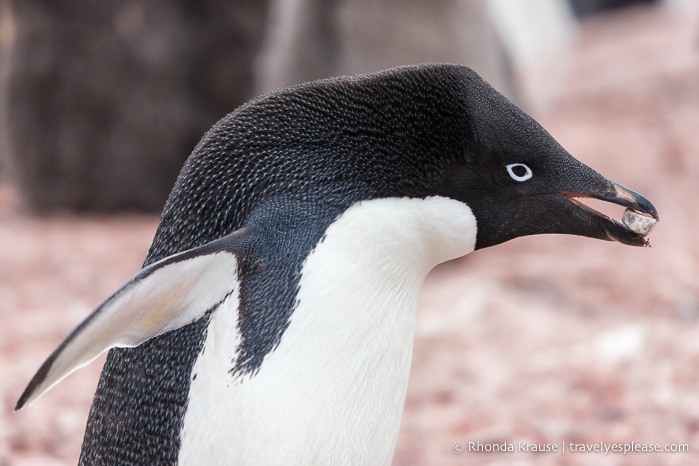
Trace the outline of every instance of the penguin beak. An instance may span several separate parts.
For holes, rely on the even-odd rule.
[[[606,234],[608,239],[628,245],[645,247],[650,245],[647,235],[630,229],[629,227],[583,203],[580,199],[593,198],[623,206],[651,218],[656,222],[660,220],[657,210],[651,202],[643,196],[612,181],[608,181],[609,185],[608,189],[601,193],[593,193],[559,192],[558,194],[565,197],[584,212],[578,212],[588,217],[590,221],[598,224]]]

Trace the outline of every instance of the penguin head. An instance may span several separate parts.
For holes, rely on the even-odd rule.
[[[174,246],[178,250],[197,246],[238,229],[260,215],[268,220],[270,209],[287,213],[295,209],[304,215],[290,214],[298,223],[308,216],[325,217],[325,225],[355,202],[388,197],[424,198],[438,195],[467,203],[477,219],[476,249],[489,247],[520,236],[547,233],[571,234],[641,246],[647,244],[647,238],[580,203],[579,198],[595,198],[625,206],[658,218],[657,211],[647,199],[607,179],[574,158],[538,123],[465,66],[440,64],[401,67],[361,76],[333,78],[291,87],[257,98],[222,120],[205,136],[188,161],[162,217],[160,240],[167,236],[198,241]]]

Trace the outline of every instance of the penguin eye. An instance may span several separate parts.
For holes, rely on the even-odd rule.
[[[514,163],[506,166],[508,172],[512,179],[516,181],[521,182],[528,180],[533,177],[532,171],[527,165],[520,163]]]

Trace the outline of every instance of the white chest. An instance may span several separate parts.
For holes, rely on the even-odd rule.
[[[328,228],[324,241],[317,245],[303,266],[297,305],[277,348],[266,356],[260,370],[254,375],[235,379],[229,372],[235,360],[240,339],[237,327],[238,293],[234,293],[214,312],[204,347],[194,367],[189,404],[182,432],[181,464],[391,464],[406,392],[411,359],[417,298],[424,277],[435,264],[472,252],[475,243],[476,225],[470,209],[462,203],[437,197],[425,199],[384,199],[359,203],[346,211]]]

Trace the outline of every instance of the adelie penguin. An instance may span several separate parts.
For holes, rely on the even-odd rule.
[[[581,198],[596,198],[624,206],[654,222],[659,215],[647,199],[601,176],[568,154],[542,127],[465,66],[427,65],[398,68],[372,74],[317,81],[269,93],[246,104],[217,123],[203,138],[188,159],[167,202],[143,269],[98,307],[49,356],[18,401],[17,409],[29,404],[62,379],[106,350],[110,350],[91,409],[79,463],[84,464],[234,464],[257,465],[322,464],[374,465],[392,462],[410,369],[417,296],[424,277],[437,264],[520,236],[547,233],[572,234],[638,246],[648,245],[646,236],[585,206]]]

